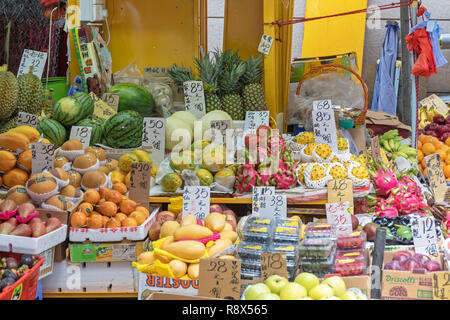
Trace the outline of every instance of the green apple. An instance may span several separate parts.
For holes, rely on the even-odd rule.
[[[280,300],[280,296],[274,293],[263,293],[257,297],[257,300]]]
[[[282,288],[289,283],[289,280],[287,278],[277,275],[271,275],[266,279],[265,284],[268,286],[272,293],[278,294],[280,293]]]
[[[305,272],[298,274],[294,281],[299,284],[303,286],[308,292],[314,287],[318,285],[320,282],[319,278],[315,275],[311,273]]]
[[[312,298],[307,296],[308,297],[301,298],[296,300],[314,300]]]
[[[263,283],[258,283],[254,285],[253,285],[245,291],[245,299],[248,300],[258,300],[258,296],[259,296],[264,293],[271,293],[270,289]]]
[[[310,290],[308,295],[314,300],[320,300],[321,298],[332,297],[334,294],[333,289],[329,286],[327,284],[323,284],[323,283],[316,286]]]
[[[334,296],[330,296],[332,297],[324,297],[319,300],[342,300],[341,298]]]
[[[334,276],[327,278],[321,282],[324,284],[326,284],[328,285],[333,289],[335,297],[336,296],[340,296],[344,294],[346,289],[346,287],[345,283],[341,277],[337,276]]]
[[[307,291],[304,287],[297,283],[293,282],[289,282],[289,283],[285,285],[282,289],[280,293],[280,299],[283,300],[297,300],[301,298],[303,298],[307,296]]]
[[[345,291],[344,294],[340,295],[339,297],[343,300],[359,300],[357,296],[354,292],[350,291]]]

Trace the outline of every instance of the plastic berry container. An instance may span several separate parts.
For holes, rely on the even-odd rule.
[[[335,239],[336,235],[334,230],[330,224],[320,223],[308,223],[305,230],[305,238],[326,238]]]
[[[249,278],[251,279],[255,277],[261,277],[261,273],[260,270],[252,269],[248,269],[241,267],[241,278]]]
[[[365,260],[363,259],[346,258],[344,259],[336,259],[334,266],[334,271],[335,273],[340,275],[341,276],[352,276],[361,275],[366,273],[366,269]]]
[[[260,261],[243,259],[242,261],[241,259],[241,269],[255,270],[260,271],[261,265],[260,266]]]
[[[270,239],[271,232],[271,228],[268,226],[263,225],[261,226],[256,226],[251,224],[247,224],[244,228],[243,237],[244,235],[244,241],[250,242],[267,243]]]
[[[255,216],[249,216],[249,217],[246,222],[246,225],[259,226],[264,226],[271,227],[273,223],[272,219],[265,219]]]
[[[294,244],[298,243],[300,239],[300,230],[298,227],[280,226],[275,226],[273,230],[272,239],[277,242],[288,242]]]
[[[269,245],[268,252],[271,253],[282,253],[286,254],[286,258],[287,262],[292,261],[296,261],[298,250],[297,251],[297,246],[291,244],[281,243],[277,243],[273,242]]]
[[[353,250],[338,250],[337,252],[336,259],[357,259],[355,260],[362,259],[364,262],[365,260],[365,253],[363,249],[355,249]]]
[[[260,256],[262,253],[266,253],[268,248],[266,244],[257,243],[251,242],[246,242],[244,241],[239,245],[238,250],[238,254],[241,260],[242,260],[252,261],[259,264],[260,262]]]
[[[330,224],[315,222],[311,222],[307,224],[306,228],[306,232],[311,231],[322,231],[326,230],[331,231],[333,230],[332,226]]]
[[[335,249],[336,245],[335,241],[331,239],[320,239],[308,238],[300,242],[299,247],[299,253],[303,260],[304,257],[315,258],[319,258],[324,259],[330,256]]]
[[[331,254],[327,259],[321,259],[301,260],[300,264],[303,271],[304,272],[309,272],[314,274],[319,277],[324,277],[325,274],[333,273],[334,271],[335,258],[335,254]]]
[[[337,245],[338,249],[363,249],[365,245],[366,239],[366,234],[364,231],[358,230],[360,231],[356,231],[338,236],[337,239]]]

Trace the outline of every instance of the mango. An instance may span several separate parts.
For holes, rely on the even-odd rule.
[[[153,251],[145,251],[147,252],[143,252],[139,255],[137,260],[139,264],[152,264],[155,260],[155,256]]]
[[[160,232],[160,238],[164,238],[168,236],[173,236],[176,230],[180,228],[180,224],[178,222],[174,221],[167,221],[163,223]]]
[[[234,243],[237,239],[237,233],[233,231],[222,231],[221,233],[220,231],[221,239],[228,239]]]
[[[214,245],[207,249],[209,258],[210,257],[212,257],[218,253],[233,245],[232,241],[230,239],[226,238],[222,239],[222,238],[215,241]]]
[[[176,278],[180,278],[186,275],[188,267],[186,263],[182,261],[174,259],[175,260],[173,260],[169,262],[169,266],[173,273]]]
[[[198,279],[199,277],[199,263],[190,263],[188,267],[188,276],[192,279]]]
[[[173,235],[174,235],[174,240],[187,239],[201,239],[213,236],[213,232],[209,229],[205,227],[195,224],[191,224],[189,225],[179,227],[181,228],[176,229]]]
[[[201,258],[205,254],[206,248],[204,244],[198,241],[190,240],[182,241],[170,243],[166,248],[166,251],[178,257],[189,260],[193,260]]]
[[[197,221],[195,216],[191,214],[189,214],[182,218],[181,225],[181,227],[192,224],[197,224]]]
[[[221,232],[225,226],[225,221],[226,223],[225,216],[222,214],[217,212],[213,212],[208,215],[205,220],[205,226],[209,228],[210,230],[218,232]]]

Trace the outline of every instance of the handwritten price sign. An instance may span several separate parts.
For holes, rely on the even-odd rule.
[[[277,217],[287,218],[287,201],[285,195],[265,195],[265,196],[259,196],[260,204],[259,214],[261,218],[267,218],[271,219]]]
[[[327,203],[326,208],[327,220],[330,225],[332,225],[338,235],[352,232],[352,228],[351,217],[349,210],[350,206],[349,202],[341,202],[339,203]]]
[[[214,120],[212,121],[211,122],[211,134],[213,139],[216,143],[225,144],[225,146],[227,142],[226,135],[226,131],[231,128],[231,124],[230,120]]]
[[[433,191],[435,200],[437,203],[444,201],[446,192],[447,190],[447,186],[441,163],[442,160],[440,154],[432,154],[425,157],[426,168],[431,187]]]
[[[258,52],[260,52],[266,55],[268,55],[270,52],[273,42],[273,37],[263,34],[260,41],[258,48]]]
[[[36,128],[39,123],[39,119],[37,115],[32,114],[24,112],[19,112],[18,117],[17,124],[18,126],[23,125],[31,126],[35,128]]]
[[[151,169],[151,164],[147,162],[133,162],[131,166],[129,196],[132,200],[145,207],[149,210],[149,202],[148,200],[150,187]]]
[[[164,158],[165,146],[165,127],[166,123],[164,118],[153,118],[148,117],[144,118],[143,127],[142,146],[150,155],[156,165],[162,162]]]
[[[264,253],[260,255],[261,275],[264,280],[265,279],[272,275],[279,275],[283,277],[288,277],[287,270],[286,258],[286,254],[276,253]]]
[[[82,144],[83,145],[83,149],[85,149],[90,145],[90,141],[91,137],[92,127],[76,126],[72,126],[71,129],[70,139],[75,139],[79,140]]]
[[[411,232],[412,230],[415,252],[425,255],[433,256],[437,259],[439,257],[438,250],[437,236],[436,232],[435,221],[433,217],[414,217],[411,221]]]
[[[189,111],[199,118],[205,115],[206,111],[203,83],[202,81],[187,81],[183,83],[183,88],[186,110]]]
[[[449,300],[450,298],[450,273],[448,272],[434,272],[433,275],[433,300]]]
[[[41,79],[44,68],[47,58],[47,53],[28,49],[24,49],[24,50],[19,67],[17,74],[17,78],[21,75],[29,73],[31,66],[33,69],[33,74],[37,76]]]
[[[198,292],[199,296],[211,297],[221,299],[239,300],[240,296],[240,286],[241,278],[240,274],[241,270],[241,261],[238,259],[214,259],[210,258],[208,259],[200,259],[199,272],[199,290]]]
[[[117,112],[119,105],[120,95],[118,94],[109,93],[105,93],[102,98],[102,100],[108,104],[113,110]]]
[[[260,198],[267,195],[275,195],[275,187],[271,186],[265,186],[263,187],[253,187],[252,192],[252,214],[259,214],[260,212]]]
[[[352,181],[349,179],[336,179],[328,182],[328,202],[331,203],[346,202],[353,203],[353,190]]]
[[[244,136],[249,133],[256,133],[257,129],[261,126],[268,126],[269,124],[269,111],[247,111],[246,114],[245,122],[244,127]]]
[[[54,157],[55,149],[53,144],[39,143],[30,143],[31,150],[32,154],[32,174],[40,173],[44,171],[53,169],[54,165]]]
[[[380,162],[384,161],[383,160],[381,155],[381,151],[379,139],[379,136],[376,136],[371,139],[371,149],[372,157],[373,157],[375,161]]]
[[[322,100],[318,101],[314,101],[312,114],[314,131],[314,135],[316,142],[330,145],[331,149],[335,152],[338,150],[337,145],[337,134],[334,111],[330,100]]]
[[[202,186],[185,186],[183,196],[183,217],[188,214],[192,214],[198,219],[204,221],[206,217],[210,212],[210,188]]]

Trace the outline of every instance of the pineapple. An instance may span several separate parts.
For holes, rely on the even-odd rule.
[[[183,83],[186,81],[190,81],[195,80],[195,78],[191,72],[185,71],[181,69],[175,64],[173,66],[168,72],[169,77],[174,81],[177,87],[183,91]]]
[[[323,165],[315,165],[312,167],[311,174],[311,180],[314,181],[319,180],[325,177],[326,175],[326,171]]]
[[[314,135],[312,132],[304,132],[299,135],[298,134],[295,138],[296,143],[305,145],[315,142]]]
[[[319,144],[315,149],[314,151],[319,157],[323,159],[327,159],[331,156],[332,152],[331,147],[327,144]]]
[[[202,51],[202,59],[193,58],[198,68],[199,80],[204,83],[204,87],[206,110],[207,113],[214,110],[222,110],[222,103],[217,93],[219,89],[218,84],[219,76],[223,66],[222,59],[217,60],[213,63],[209,54],[209,52],[205,55]]]
[[[305,183],[304,176],[304,172],[305,168],[310,164],[307,163],[305,164],[301,164],[298,169],[297,172],[297,176],[300,182]]]
[[[243,76],[243,81],[244,87],[242,91],[242,95],[244,106],[247,111],[258,111],[267,110],[264,90],[261,84],[261,80],[263,73],[263,68],[261,64],[262,59],[262,55],[260,53],[256,58],[250,57],[246,64],[246,70]]]
[[[364,166],[367,164],[368,159],[366,154],[362,154],[358,156],[355,160],[357,162]]]
[[[344,179],[348,177],[347,172],[343,166],[341,165],[333,165],[329,171],[329,173],[333,178],[334,179]]]
[[[369,179],[369,174],[365,166],[359,165],[361,166],[356,166],[351,170],[351,174],[355,177],[362,180],[366,180]]]
[[[315,142],[309,144],[303,149],[303,153],[306,155],[307,155],[311,156],[312,154],[313,149],[319,144]]]
[[[222,75],[220,82],[220,90],[222,97],[222,109],[230,115],[233,120],[245,120],[245,111],[242,99],[240,95],[241,84],[240,80],[245,71],[246,66],[244,61],[240,60],[237,54],[237,52],[232,55],[229,50],[223,53],[224,67],[221,73]],[[216,54],[216,62],[218,58]]]

